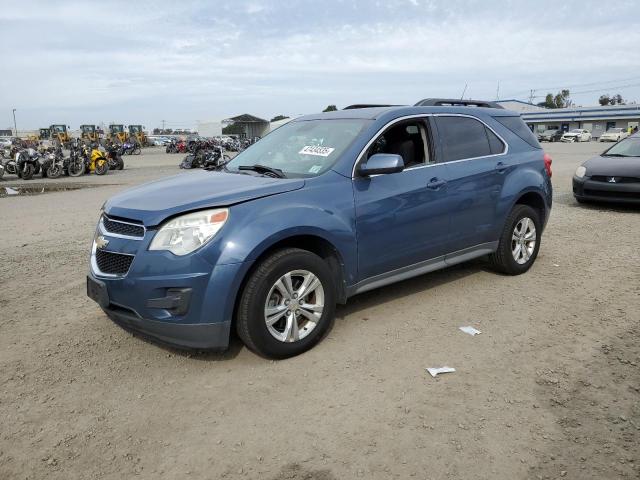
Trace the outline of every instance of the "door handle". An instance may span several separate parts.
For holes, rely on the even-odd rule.
[[[434,190],[438,190],[439,189],[447,183],[445,180],[441,180],[436,177],[435,177],[431,179],[427,185],[427,188]]]
[[[498,173],[503,173],[506,171],[507,167],[508,166],[503,163],[501,161],[496,164],[495,169]]]

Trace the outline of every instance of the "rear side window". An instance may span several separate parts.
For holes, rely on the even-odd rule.
[[[442,117],[436,117],[436,121],[438,132],[441,142],[443,154],[443,161],[447,162],[451,161],[477,157],[487,156],[492,154],[484,124],[472,118],[455,116],[449,117],[444,116]]]
[[[498,117],[492,117],[533,147],[538,148],[542,148],[539,143],[536,137],[523,121],[521,117],[496,116]]]
[[[495,133],[488,128],[485,127],[486,133],[489,141],[490,149],[492,154],[499,154],[504,152],[505,146],[503,142],[499,139]]]

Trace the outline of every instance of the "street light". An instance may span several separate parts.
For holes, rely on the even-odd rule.
[[[15,108],[12,110],[13,114],[14,126],[15,136],[18,137],[17,130],[16,119],[15,114],[16,110]]]

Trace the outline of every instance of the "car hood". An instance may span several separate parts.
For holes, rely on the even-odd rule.
[[[587,169],[586,176],[615,176],[640,177],[640,157],[610,157],[598,156],[590,159],[582,164]]]
[[[141,221],[147,226],[156,226],[168,217],[181,213],[199,209],[223,206],[229,206],[267,196],[288,192],[302,188],[306,182],[301,179],[281,179],[245,174],[236,174],[206,171],[182,174],[141,185],[127,190],[113,197],[106,202],[104,209],[108,215]]]
[[[580,133],[570,132],[566,132],[562,135],[565,136],[575,136],[580,135]]]

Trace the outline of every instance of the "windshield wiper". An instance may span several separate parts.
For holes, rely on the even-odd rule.
[[[281,169],[274,168],[259,164],[253,165],[242,165],[238,167],[238,170],[245,170],[254,171],[261,174],[269,176],[274,176],[278,178],[286,178],[286,176]]]
[[[626,155],[617,153],[607,153],[609,154],[604,154],[604,156],[619,157],[627,157],[630,155]]]

